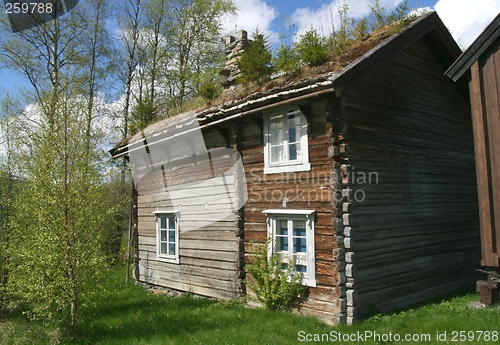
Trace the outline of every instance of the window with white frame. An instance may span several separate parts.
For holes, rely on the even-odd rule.
[[[284,265],[286,265],[292,260],[295,266],[295,270],[301,273],[303,278],[303,284],[312,287],[316,287],[315,272],[314,226],[314,222],[315,210],[264,210],[267,216],[268,236],[270,240],[268,250],[268,258],[275,253],[279,254],[282,259]]]
[[[265,146],[264,155],[265,160],[264,173],[274,173],[304,171],[310,171],[308,148],[307,122],[306,118],[296,106],[286,106],[269,112],[265,115],[264,122],[264,142]]]
[[[179,211],[158,211],[154,212],[156,217],[157,236],[157,256],[159,260],[174,263],[179,263]]]

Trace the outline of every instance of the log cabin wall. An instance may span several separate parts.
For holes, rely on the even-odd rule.
[[[443,293],[474,279],[480,253],[472,128],[467,100],[443,74],[443,69],[421,39],[350,89],[341,99],[341,106],[347,117],[345,154],[349,162],[343,166],[344,181],[347,177],[351,200],[343,215],[346,247],[348,323],[374,312],[384,312],[418,302],[438,293]]]
[[[471,97],[472,117],[473,121],[476,157],[476,162],[481,230],[482,260],[480,265],[500,268],[500,262],[500,47],[500,38],[498,38],[489,48],[471,67],[471,80],[469,86]]]
[[[345,279],[342,250],[339,246],[336,234],[339,227],[335,197],[337,184],[334,169],[334,152],[338,152],[338,144],[334,142],[335,132],[332,123],[335,115],[329,101],[322,98],[315,98],[300,106],[308,119],[308,146],[311,171],[305,172],[264,174],[263,125],[262,114],[240,118],[237,126],[241,129],[241,150],[247,182],[248,200],[244,207],[245,262],[249,263],[256,243],[265,244],[267,240],[266,214],[261,211],[268,209],[304,209],[316,211],[315,230],[315,251],[316,287],[310,287],[308,296],[295,310],[301,313],[315,316],[332,325],[343,321],[344,298],[345,290],[343,286]],[[285,208],[282,203],[285,196],[287,199]]]
[[[192,157],[171,162],[158,162],[150,173],[139,181],[137,188],[138,192],[138,237],[139,257],[136,274],[139,281],[196,294],[224,299],[237,298],[243,295],[243,277],[244,273],[242,249],[243,245],[239,214],[227,198],[227,184],[237,184],[238,176],[233,165],[234,159],[228,159],[227,150],[235,143],[234,128],[229,128],[222,131],[211,129],[203,132],[206,148],[211,151],[210,162],[203,158],[193,161]],[[153,212],[157,210],[180,210],[179,233],[179,264],[157,260],[156,218]],[[209,185],[201,188],[197,183],[210,179]],[[180,191],[172,203],[172,189]],[[225,180],[211,177],[225,175]],[[200,152],[201,156],[206,158],[206,152]],[[168,150],[168,145],[163,145],[162,149]]]

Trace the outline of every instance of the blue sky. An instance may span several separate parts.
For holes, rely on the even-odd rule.
[[[256,27],[270,35],[271,40],[275,45],[279,39],[279,33],[283,31],[283,15],[290,17],[290,22],[296,25],[297,35],[312,27],[316,28],[326,34],[331,31],[332,21],[335,25],[340,2],[348,4],[350,10],[349,15],[353,17],[361,17],[369,11],[368,4],[372,3],[372,0],[314,0],[310,1],[290,0],[234,0],[239,9],[237,17],[225,22],[227,32],[244,29],[250,32]],[[425,7],[430,10],[435,10],[452,33],[455,39],[463,48],[467,48],[486,26],[500,11],[500,0],[410,0],[409,4],[411,8]],[[0,69],[0,89],[14,91],[17,86],[27,86],[26,81],[10,71]],[[380,0],[381,5],[388,9],[393,8],[403,0]],[[74,10],[78,11],[78,5]],[[6,15],[3,11],[0,15]]]
[[[369,12],[369,4],[373,4],[373,0],[314,0],[310,1],[288,0],[233,0],[240,9],[238,17],[226,26],[234,30],[234,25],[251,32],[257,25],[270,35],[272,40],[277,41],[282,25],[281,13],[285,12],[298,27],[299,34],[312,27],[326,31],[331,27],[332,17],[334,24],[338,17],[339,4],[346,3],[349,7],[349,17],[361,17]],[[410,8],[425,8],[436,11],[459,44],[464,48],[468,47],[489,22],[500,12],[500,0],[409,0]],[[387,9],[392,9],[402,2],[402,0],[379,0],[381,5]]]

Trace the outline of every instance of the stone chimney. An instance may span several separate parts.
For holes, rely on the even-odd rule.
[[[248,47],[249,43],[246,30],[241,30],[237,33],[237,37],[231,36],[226,36],[225,46],[225,50],[226,58],[225,67],[221,70],[220,74],[227,79],[221,84],[224,86],[225,92],[231,92],[237,89],[238,85],[236,80],[241,74],[238,63],[242,53],[244,49]]]

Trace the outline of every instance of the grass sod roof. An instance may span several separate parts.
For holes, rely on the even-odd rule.
[[[277,106],[328,93],[335,92],[336,96],[340,96],[358,81],[401,51],[405,49],[421,38],[426,38],[426,43],[435,51],[437,60],[447,69],[462,52],[436,13],[430,12],[419,17],[391,24],[380,30],[373,32],[364,39],[355,40],[341,53],[334,56],[326,63],[314,68],[306,67],[296,76],[285,76],[274,79],[264,84],[244,89],[233,95],[224,97],[213,104],[163,119],[150,125],[143,130],[117,144],[110,152],[113,157],[117,158],[145,144],[149,146],[154,145],[163,134],[169,133],[169,137],[175,136],[200,128],[205,128]]]

